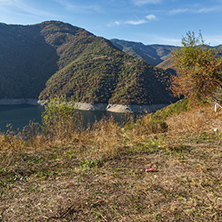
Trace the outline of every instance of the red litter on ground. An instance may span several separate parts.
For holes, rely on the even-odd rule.
[[[144,171],[149,172],[153,172],[155,170],[152,168],[146,168],[146,170]]]

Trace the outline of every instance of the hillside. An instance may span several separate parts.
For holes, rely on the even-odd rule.
[[[40,97],[41,99],[45,99],[53,95],[64,95],[71,96],[83,102],[102,103],[135,104],[146,104],[165,103],[173,100],[166,88],[169,77],[169,73],[164,72],[151,66],[128,55],[112,45],[111,42],[101,37],[97,37],[85,31],[78,33],[78,36],[73,34],[69,36],[69,41],[61,46],[58,46],[57,51],[60,56],[59,64],[63,64],[55,74],[47,81],[45,89],[41,92]],[[66,35],[60,31],[59,33],[60,37]],[[57,35],[53,35],[54,41],[57,41]],[[53,39],[51,35],[49,39]]]
[[[165,70],[171,73],[172,74],[176,74],[175,68],[170,58],[171,51],[175,50],[176,48],[175,46],[165,45],[144,45],[143,43],[137,42],[128,41],[116,39],[111,39],[111,42],[117,47],[128,54],[138,59],[143,60],[149,64],[150,64],[157,67],[158,68]],[[222,55],[222,46],[220,45],[212,47],[208,45],[206,45],[206,47],[215,49],[216,53],[220,56]]]
[[[35,25],[25,26],[0,24],[0,47],[1,51],[0,62],[1,69],[0,74],[1,85],[0,86],[0,98],[19,98],[23,97],[44,99],[58,95],[64,95],[77,99],[82,102],[103,103],[136,104],[147,104],[168,103],[175,100],[166,89],[169,78],[169,73],[132,57],[115,47],[110,41],[92,34],[81,28],[70,25],[62,22],[50,21]]]
[[[165,70],[173,74],[176,74],[176,69],[171,59],[169,58],[171,57],[168,58],[157,65],[155,66],[158,68],[160,68]],[[222,56],[222,47],[221,45],[213,47],[211,47],[208,45],[206,45],[206,47],[214,49],[217,54],[219,57]]]
[[[134,57],[144,61],[151,65],[155,66],[169,58],[171,51],[175,49],[176,48],[175,46],[165,45],[144,45],[143,43],[137,42],[128,41],[116,39],[111,39],[111,41],[113,44],[114,45],[123,51]]]
[[[158,68],[160,68],[169,72],[173,74],[176,74],[176,69],[171,59],[172,58],[169,58],[165,60],[156,66]]]
[[[45,87],[45,83],[51,75],[52,76],[56,72],[57,68],[57,62],[59,58],[56,52],[55,48],[46,43],[44,36],[41,35],[41,25],[31,26],[9,25],[1,23],[0,26],[0,68],[0,98],[21,98],[25,97],[32,98],[37,98],[42,89]]]

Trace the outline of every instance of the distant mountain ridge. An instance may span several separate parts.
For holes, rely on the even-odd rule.
[[[152,65],[170,72],[170,73],[174,74],[176,73],[175,68],[171,60],[170,61],[171,52],[177,48],[176,46],[170,45],[159,45],[161,44],[144,45],[143,43],[130,41],[115,39],[111,39],[111,42],[117,47],[128,54],[134,57],[135,58],[142,60]],[[220,45],[212,47],[208,45],[206,45],[206,47],[215,49],[215,50],[218,54],[218,56],[222,56],[222,45]]]
[[[26,26],[0,24],[0,98],[35,98],[46,99],[58,95],[64,95],[77,99],[82,102],[101,103],[132,104],[150,104],[167,103],[175,101],[170,91],[165,90],[169,83],[169,73],[154,67],[141,60],[136,59],[120,50],[108,40],[97,36],[81,28],[66,23],[55,21],[49,21],[38,24]]]
[[[157,44],[149,45],[144,45],[143,43],[114,39],[109,40],[117,47],[130,55],[136,58],[141,59],[150,64],[154,66],[155,66],[159,64],[169,58],[170,56],[171,51],[176,49],[176,46],[168,45],[161,45]]]

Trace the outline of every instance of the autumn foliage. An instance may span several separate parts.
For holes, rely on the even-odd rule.
[[[210,97],[217,88],[222,85],[222,58],[218,58],[217,55],[213,49],[206,46],[204,43],[201,33],[196,38],[194,32],[188,32],[185,37],[182,38],[183,47],[176,49],[173,53],[172,59],[176,68],[177,72],[177,76],[172,76],[171,81],[171,86],[170,88],[175,96],[179,97],[183,95],[188,98],[195,100],[202,100]]]

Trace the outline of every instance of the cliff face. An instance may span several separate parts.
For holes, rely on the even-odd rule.
[[[143,61],[134,58],[115,47],[110,41],[92,34],[81,28],[60,22],[52,21],[30,26],[12,25],[0,24],[0,48],[1,52],[0,57],[0,98],[35,98],[46,99],[55,95],[73,97],[79,101],[90,103],[107,103],[130,104],[149,104],[168,103],[175,100],[166,88],[169,83],[169,73],[154,67]]]

